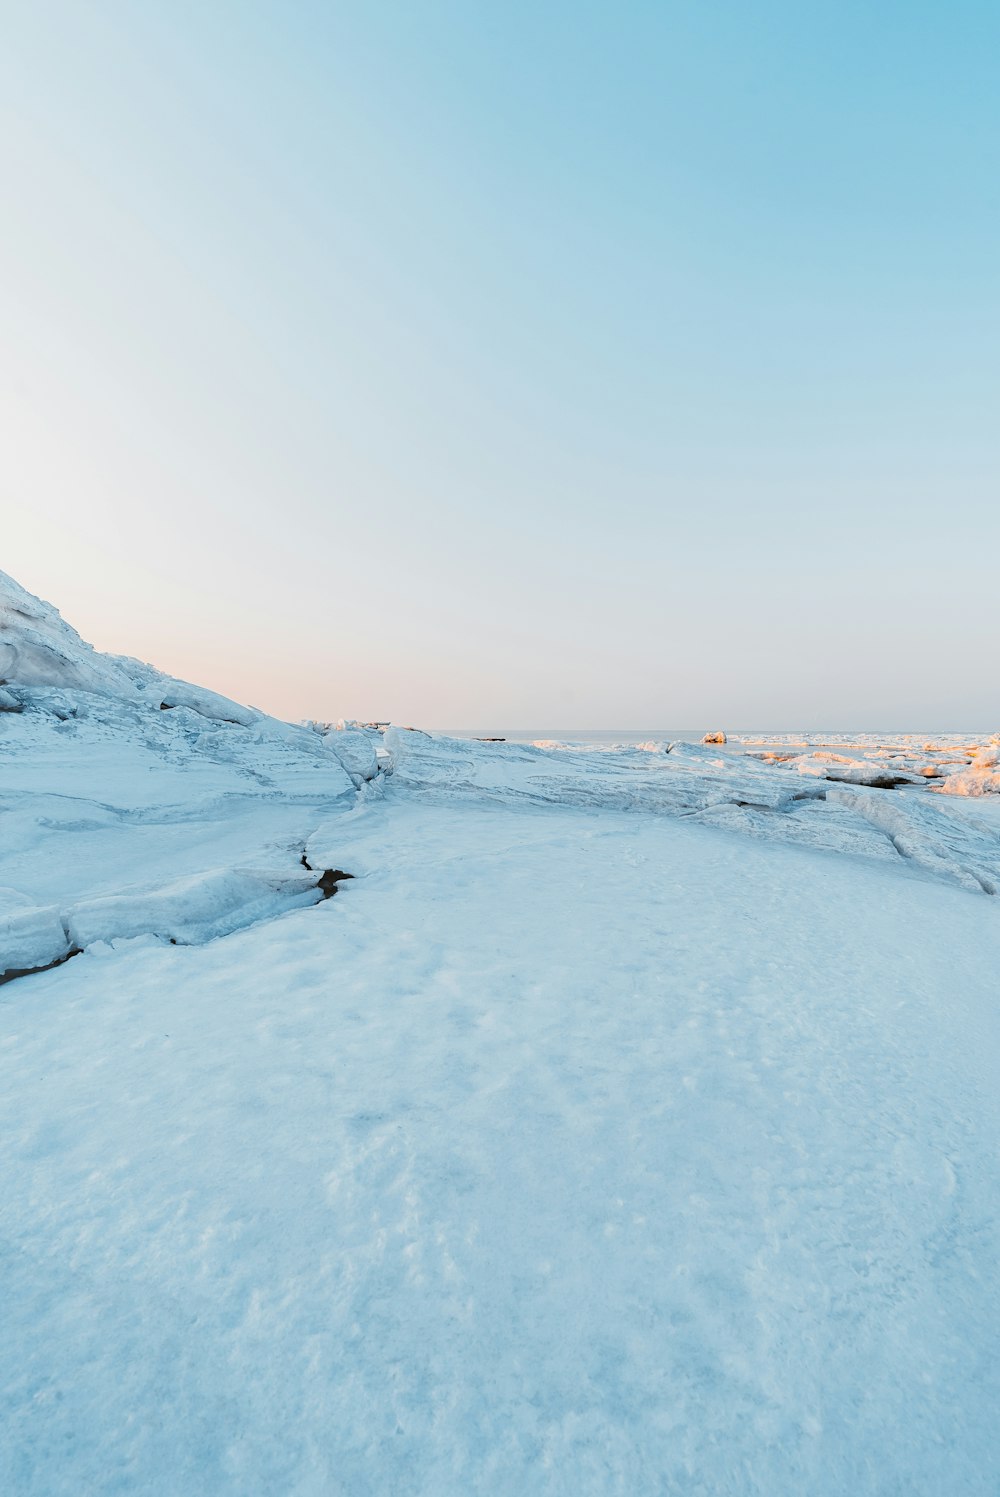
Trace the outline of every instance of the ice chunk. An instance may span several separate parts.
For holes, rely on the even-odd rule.
[[[44,967],[68,954],[70,945],[56,906],[39,906],[13,889],[0,888],[0,975],[14,970]]]
[[[947,776],[941,785],[933,787],[939,794],[976,797],[991,794],[1000,794],[1000,749],[990,747],[978,750],[967,767]]]
[[[372,738],[363,731],[344,729],[331,732],[325,736],[325,741],[349,773],[362,781],[372,780],[378,771],[377,752]]]
[[[939,813],[933,804],[910,795],[887,797],[871,790],[832,786],[827,790],[826,800],[845,806],[885,832],[899,853],[937,876],[969,890],[997,894],[1000,890],[1000,845],[990,833]]]
[[[216,692],[184,682],[164,677],[148,689],[147,698],[164,708],[185,707],[210,720],[229,722],[244,726],[251,726],[259,720],[260,714],[253,709],[243,706]]]
[[[82,949],[95,942],[151,934],[183,944],[198,944],[296,908],[315,904],[323,898],[315,873],[304,869],[276,871],[219,869],[186,877],[159,888],[129,889],[118,894],[81,901],[69,910],[66,919],[70,938]]]

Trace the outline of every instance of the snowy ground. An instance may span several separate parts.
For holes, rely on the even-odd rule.
[[[19,657],[50,672],[47,683],[6,680],[20,710],[0,715],[1,936],[19,971],[40,931],[83,954],[0,986],[1,1263],[0,1490],[17,1494],[505,1494],[831,1494],[994,1494],[1000,1489],[997,1156],[1000,1143],[1000,899],[1000,801],[830,780],[790,765],[708,750],[594,752],[451,743],[394,731],[379,739],[380,773],[365,738],[205,717],[206,701],[160,709],[150,674],[136,693],[45,620],[49,635]],[[356,875],[325,902],[315,882],[327,867]],[[83,687],[51,681],[53,638]]]

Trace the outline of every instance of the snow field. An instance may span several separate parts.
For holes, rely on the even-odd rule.
[[[996,1102],[998,929],[995,902],[864,862],[730,836],[703,826],[604,811],[412,804],[397,792],[317,831],[312,847],[364,872],[332,901],[202,947],[107,950],[8,986],[0,1005],[7,1083],[0,1097],[7,1255],[4,1488],[19,1493],[546,1493],[993,1493],[997,1486]]]

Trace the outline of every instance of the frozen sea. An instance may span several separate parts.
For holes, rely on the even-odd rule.
[[[0,1491],[21,1497],[115,1494],[331,1497],[801,1497],[995,1497],[1000,1488],[1000,1184],[1000,836],[997,744],[986,735],[858,735],[719,748],[660,733],[567,747],[284,724],[137,664],[93,653],[58,616],[0,575],[0,1049]]]

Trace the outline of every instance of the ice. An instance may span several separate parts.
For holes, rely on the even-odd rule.
[[[191,876],[151,889],[134,889],[79,902],[67,912],[67,931],[76,946],[83,950],[92,943],[149,934],[186,944],[203,942],[297,907],[315,904],[322,899],[314,873],[303,870],[235,870],[217,869]]]
[[[935,1497],[1000,1490],[996,1159],[1000,1144],[1000,903],[999,796],[930,793],[996,770],[983,736],[594,747],[460,741],[398,728],[291,726],[251,710],[238,722],[200,696],[163,710],[159,672],[92,653],[54,613],[5,585],[5,638],[32,679],[0,686],[22,710],[0,712],[0,1034],[0,1293],[0,1491],[22,1497],[150,1493],[564,1497],[674,1493],[695,1497]]]
[[[668,755],[650,754],[642,749],[604,750],[454,740],[391,729],[385,734],[394,787],[405,786],[410,793],[442,800],[486,800],[500,804],[573,805],[695,819],[763,839],[811,846],[819,850],[895,863],[905,874],[918,871],[981,893],[995,893],[1000,885],[1000,841],[988,830],[954,820],[927,792],[925,779],[896,769],[894,759],[878,760],[878,768],[812,754],[778,762],[743,754],[720,759],[711,746],[676,744]],[[919,795],[870,788],[871,782],[919,787]],[[833,788],[849,782],[857,767],[858,792]]]
[[[322,736],[357,783],[373,780],[378,771],[378,762],[375,735],[358,730],[341,727],[335,730],[325,730]]]
[[[4,572],[0,572],[0,684],[11,682],[32,686],[62,686],[114,695],[133,695],[150,672],[139,664],[99,654],[64,621],[55,608],[30,594]]]
[[[152,931],[177,940],[203,940],[321,897],[299,861],[309,832],[331,804],[355,801],[355,781],[329,743],[304,727],[286,724],[163,677],[151,668],[96,654],[50,609],[0,577],[4,644],[23,678],[4,690],[21,710],[0,715],[0,883],[9,889],[0,906],[0,973],[44,966],[75,946]]]
[[[254,725],[260,715],[251,709],[243,707],[220,694],[182,682],[165,679],[147,690],[146,696],[149,701],[163,709],[185,707],[206,718],[248,726]]]
[[[901,856],[912,859],[933,873],[953,881],[968,889],[996,895],[1000,890],[1000,841],[986,832],[978,833],[968,826],[937,815],[931,805],[913,798],[888,800],[871,792],[865,793],[844,789],[830,789],[826,799],[845,806],[886,832]]]
[[[0,976],[9,971],[32,969],[46,966],[67,954],[70,943],[56,906],[39,906],[18,891],[0,887],[0,950],[4,954],[0,966]]]
[[[794,766],[798,773],[836,782],[850,783],[890,789],[902,784],[919,784],[926,776],[922,770],[915,771],[908,762],[890,759],[888,763],[880,752],[875,762],[854,760],[846,756],[820,751],[796,759]]]
[[[965,768],[960,768],[948,776],[940,786],[934,787],[941,794],[976,797],[991,794],[1000,795],[1000,750],[993,748],[985,748],[975,753]]]

